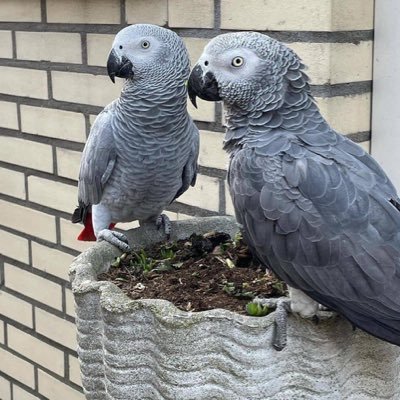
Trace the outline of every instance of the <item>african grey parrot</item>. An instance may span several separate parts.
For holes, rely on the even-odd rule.
[[[243,227],[245,238],[254,254],[291,287],[291,309],[306,317],[315,315],[319,303],[343,315],[354,325],[382,339],[400,346],[400,200],[393,185],[375,160],[360,147],[334,131],[322,117],[310,91],[309,81],[300,58],[283,44],[263,34],[252,32],[223,34],[213,39],[206,47],[189,78],[189,95],[195,105],[196,95],[208,101],[223,100],[227,127],[224,147],[230,155],[228,182],[237,218]]]
[[[168,218],[161,213],[163,209],[195,183],[199,145],[199,133],[187,111],[187,80],[190,71],[188,54],[182,39],[172,31],[154,25],[139,24],[125,27],[116,35],[107,63],[108,74],[114,83],[115,77],[126,78],[120,97],[107,106],[96,118],[83,152],[79,176],[79,207],[75,210],[72,222],[84,222],[85,227],[78,239],[85,240],[105,239],[125,252],[129,249],[125,235],[110,230],[118,222],[127,222],[136,220],[140,222],[155,220],[159,225],[163,222],[167,234],[170,227]]]

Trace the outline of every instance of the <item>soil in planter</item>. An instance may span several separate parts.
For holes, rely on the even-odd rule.
[[[201,311],[219,308],[256,316],[266,315],[270,310],[251,302],[256,297],[279,297],[287,294],[287,286],[253,258],[240,236],[232,240],[228,234],[212,232],[204,235],[191,235],[188,239],[175,242],[162,242],[138,252],[126,253],[115,260],[108,272],[100,275],[98,279],[112,282],[133,299],[152,298],[168,300],[184,311]]]

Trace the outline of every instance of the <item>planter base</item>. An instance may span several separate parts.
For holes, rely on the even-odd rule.
[[[354,331],[349,323],[339,317],[316,325],[293,315],[289,318],[287,347],[280,353],[271,347],[274,314],[261,318],[249,317],[222,310],[191,313],[180,311],[169,302],[161,300],[131,300],[110,282],[97,282],[96,275],[108,268],[110,262],[120,252],[108,244],[103,242],[97,244],[77,258],[71,268],[71,279],[76,302],[79,354],[84,388],[87,400],[133,399],[220,400],[284,400],[297,399],[339,400],[400,399],[400,348],[374,338],[360,331]],[[186,237],[193,232],[202,233],[215,229],[234,232],[237,228],[232,218],[217,218],[178,222],[173,227],[178,239]],[[130,232],[129,237],[134,247],[142,247],[163,239],[140,228]]]

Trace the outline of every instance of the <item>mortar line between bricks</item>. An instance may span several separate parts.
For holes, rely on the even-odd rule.
[[[39,383],[38,372],[38,368],[35,364],[34,366],[34,379],[35,391],[39,391]]]
[[[10,376],[6,374],[0,370],[0,376],[9,381],[12,387],[13,385],[17,386],[22,389],[35,396],[39,399],[42,400],[49,400],[48,398],[42,395],[35,390],[21,382],[16,380],[15,378]]]
[[[349,43],[357,43],[361,41],[373,41],[374,33],[372,29],[366,30],[333,31],[280,31],[254,30],[254,31],[267,34],[281,41],[292,42],[296,41],[301,42],[308,42]],[[115,34],[127,24],[82,24],[27,22],[0,22],[0,30],[13,30],[24,31],[47,32],[62,32],[81,33],[79,32],[106,34]],[[212,38],[221,33],[226,33],[238,30],[236,29],[195,28],[179,28],[169,27],[174,31],[182,36],[204,38]]]
[[[54,100],[52,96],[52,88],[51,71],[58,71],[72,73],[86,73],[94,75],[101,75],[106,76],[107,72],[105,67],[101,67],[84,65],[44,61],[18,60],[0,58],[0,66],[4,66],[20,68],[40,70],[47,71],[48,75],[48,95],[50,100]],[[372,91],[372,81],[356,81],[333,84],[311,85],[312,95],[319,97],[329,97],[351,95],[364,93]],[[99,107],[100,111],[103,107]]]
[[[126,1],[124,0],[120,0],[120,21],[121,25],[126,25],[127,20],[126,15]]]
[[[88,66],[88,61],[87,42],[87,33],[83,32],[80,34],[81,40],[81,51],[82,65],[87,66]]]
[[[13,400],[14,400],[14,386],[11,381],[9,381],[10,387],[10,399]]]
[[[51,339],[46,336],[41,334],[35,330],[7,316],[1,315],[0,320],[7,324],[24,332],[48,344],[55,345],[56,348],[67,353],[72,356],[77,357],[77,351],[70,348]],[[47,312],[52,315],[65,320],[74,324],[75,324],[75,318],[68,316],[68,319],[55,313],[51,310],[36,305],[38,302],[33,299],[29,299],[33,301],[27,301],[27,302],[32,305]],[[25,296],[19,296],[18,297],[19,293],[14,291],[7,288],[6,292],[22,300],[26,301],[26,298]]]
[[[74,103],[65,101],[61,101],[52,99],[39,99],[27,97],[8,94],[0,93],[0,100],[17,103],[18,102],[22,105],[29,105],[33,106],[50,108],[81,113],[97,114],[101,112],[104,107],[86,104],[80,103]]]
[[[221,0],[214,0],[214,29],[220,31],[221,25]]]
[[[15,60],[17,57],[17,53],[16,38],[16,34],[15,30],[13,30],[11,31],[12,41],[12,56]]]
[[[25,233],[13,228],[4,225],[0,225],[0,229],[5,231],[9,233],[34,242],[50,248],[51,249],[59,250],[68,254],[75,257],[81,253],[74,249],[68,247],[64,245],[59,245],[55,243],[47,241],[43,239]],[[13,257],[8,257],[4,255],[0,255],[0,257],[8,258],[14,262],[18,262],[18,260],[11,258]]]
[[[34,267],[30,263],[30,266],[20,261],[11,258],[3,255],[1,256],[5,262],[25,271],[31,273],[36,276],[43,278],[56,284],[61,286],[61,287],[67,283],[69,284],[68,280],[63,279]],[[62,311],[58,311],[62,314],[65,313]],[[42,305],[43,303],[38,302]],[[7,287],[6,285],[5,283],[5,287]],[[54,308],[49,307],[52,309]]]
[[[47,22],[47,7],[46,0],[42,0],[40,1],[41,15],[41,22],[44,24],[48,23]]]
[[[84,146],[83,142],[75,142],[64,139],[53,138],[48,136],[43,136],[29,133],[18,130],[9,129],[0,127],[0,132],[1,136],[5,136],[17,138],[39,143],[45,144],[52,145],[63,148],[76,151],[82,151]]]
[[[17,357],[27,362],[33,366],[45,372],[51,376],[77,390],[82,393],[82,388],[73,382],[66,379],[65,376],[61,376],[49,369],[28,358],[22,354],[16,351],[9,347],[5,347],[4,345],[0,344],[0,348],[2,348]]]
[[[67,212],[60,210],[38,203],[28,200],[24,200],[14,197],[8,195],[0,192],[0,200],[1,200],[17,205],[47,214],[54,217],[59,216],[65,219],[69,220],[73,211]]]

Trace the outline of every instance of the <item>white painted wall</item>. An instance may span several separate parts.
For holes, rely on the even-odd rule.
[[[371,151],[376,160],[380,163],[395,185],[400,193],[400,0],[375,0],[375,38],[374,61],[373,101],[372,120],[372,134]]]

